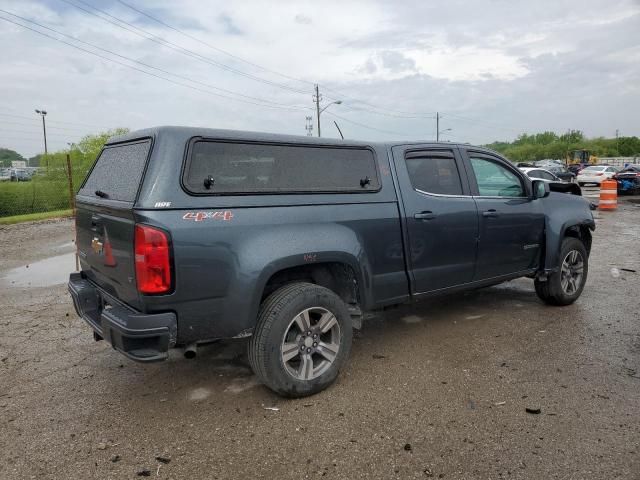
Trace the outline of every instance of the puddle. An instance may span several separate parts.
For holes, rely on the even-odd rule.
[[[75,253],[71,252],[31,263],[27,265],[8,270],[0,279],[0,283],[6,286],[15,287],[43,287],[56,285],[66,283],[71,272],[75,271]]]

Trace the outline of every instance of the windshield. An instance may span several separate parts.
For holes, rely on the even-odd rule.
[[[602,167],[592,166],[584,169],[585,172],[599,172],[604,171],[606,167]]]

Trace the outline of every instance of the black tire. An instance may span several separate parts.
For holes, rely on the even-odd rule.
[[[580,239],[572,237],[568,237],[563,240],[560,252],[560,263],[557,271],[548,276],[547,281],[534,280],[535,289],[539,298],[548,304],[558,306],[564,306],[572,304],[578,299],[581,294],[587,279],[588,273],[588,255],[585,247],[583,243]],[[576,251],[582,260],[582,273],[579,280],[573,278],[575,271],[570,268],[570,272],[563,273],[563,264],[565,260],[569,260],[569,255]],[[563,275],[570,275],[573,279],[573,284],[576,289],[567,288],[571,286],[565,282],[563,288]]]
[[[309,283],[293,283],[276,290],[263,303],[260,310],[256,327],[248,346],[249,363],[259,380],[274,392],[287,397],[303,397],[322,391],[334,382],[349,356],[352,339],[352,321],[346,305],[332,290]],[[296,362],[295,358],[285,362],[285,339],[289,345],[296,343],[301,347],[308,348],[314,353],[308,354],[298,352],[299,362],[299,370],[295,372],[291,364]],[[305,344],[305,339],[309,342],[313,336],[301,331],[298,321],[305,311],[309,323],[318,335],[318,344]],[[325,335],[331,335],[331,347],[338,349],[333,360],[329,360],[321,350],[321,338],[326,339]],[[331,313],[336,321],[329,332],[321,333],[320,324],[324,315],[318,317],[323,311]],[[296,373],[302,377],[314,375],[316,360],[319,364],[317,376],[308,379],[295,377]],[[310,370],[305,369],[303,362],[307,364],[308,359],[312,359]]]

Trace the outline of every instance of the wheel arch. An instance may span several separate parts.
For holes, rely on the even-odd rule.
[[[322,258],[318,261],[305,261],[298,256],[283,258],[273,262],[264,268],[257,280],[251,307],[251,318],[256,318],[262,302],[272,293],[283,286],[296,282],[306,282],[322,286],[334,292],[349,306],[363,310],[372,303],[370,292],[371,281],[363,267],[352,254],[344,252],[324,252],[314,257],[307,257],[308,260]]]
[[[595,227],[593,220],[574,221],[567,221],[558,228],[553,226],[547,219],[545,250],[544,272],[549,273],[558,270],[560,260],[559,256],[563,240],[568,237],[576,238],[582,241],[587,251],[587,255],[591,254],[592,236],[591,232]]]

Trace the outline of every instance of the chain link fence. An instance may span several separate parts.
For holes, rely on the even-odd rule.
[[[0,182],[0,218],[21,215],[63,210],[74,210],[74,197],[86,174],[86,169],[73,169],[72,163],[68,161],[65,165],[59,165],[48,168],[42,167],[30,174],[24,171],[14,174]]]

